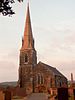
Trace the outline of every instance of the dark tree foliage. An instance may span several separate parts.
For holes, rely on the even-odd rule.
[[[13,0],[0,0],[0,14],[4,15],[2,16],[7,16],[7,15],[11,16],[12,15],[16,13],[12,10],[11,4],[15,3],[15,1]],[[20,2],[23,0],[18,0]]]

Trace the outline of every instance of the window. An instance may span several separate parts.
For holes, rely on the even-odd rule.
[[[40,84],[40,75],[38,75],[38,84]]]
[[[38,84],[44,84],[44,79],[42,75],[40,74],[38,74]]]
[[[44,84],[44,79],[42,75],[41,76],[41,84]]]
[[[25,54],[24,61],[26,64],[28,61],[28,56],[29,55]]]

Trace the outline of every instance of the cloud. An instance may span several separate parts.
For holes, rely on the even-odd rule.
[[[43,58],[43,62],[58,69],[60,72],[70,80],[71,78],[71,73],[73,73],[74,77],[74,81],[75,79],[75,60],[67,60],[61,59],[57,59],[53,58],[55,59],[50,58],[50,59],[45,58],[44,60]]]
[[[58,65],[58,67],[61,72],[63,72],[67,76],[68,79],[71,79],[71,73],[73,73],[74,76],[74,80],[75,80],[75,60],[72,60],[72,61],[61,61],[60,64]],[[59,66],[59,65],[61,65]]]
[[[0,65],[0,82],[5,81],[13,81],[18,80],[18,73],[19,63],[19,59],[18,55],[19,55],[17,51],[18,50],[13,50],[11,51],[5,55],[1,56]]]
[[[70,73],[75,73],[75,37],[74,39],[75,35],[75,30],[68,27],[64,27],[66,28],[57,29],[53,30],[52,36],[51,34],[47,36],[50,36],[46,39],[50,39],[47,41],[48,40],[44,40],[43,39],[44,43],[43,42],[41,43],[45,46],[40,46],[43,47],[38,50],[38,53],[39,51],[38,56],[39,60],[43,61],[43,62],[53,66],[59,69],[59,71],[61,71],[69,80],[70,78]],[[47,35],[46,33],[45,37]],[[75,75],[74,78],[75,80]],[[38,46],[39,48],[39,45]]]
[[[0,82],[5,81],[10,81],[17,80],[17,76],[18,78],[17,74],[18,75],[17,65],[16,67],[15,65],[13,62],[7,61],[0,61]]]

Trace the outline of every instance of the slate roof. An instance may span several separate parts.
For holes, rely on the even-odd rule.
[[[56,75],[66,78],[63,74],[59,72],[56,68],[46,64],[41,62],[39,62],[38,65],[43,66],[49,69],[53,72],[54,75]]]

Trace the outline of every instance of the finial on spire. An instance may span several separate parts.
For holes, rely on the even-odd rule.
[[[29,0],[27,2],[29,6]]]
[[[27,9],[28,11],[26,12],[29,12],[29,0],[27,0]]]

